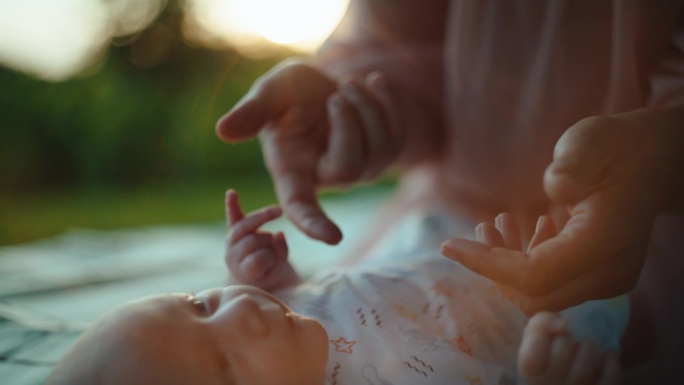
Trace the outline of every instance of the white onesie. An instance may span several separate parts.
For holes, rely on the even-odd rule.
[[[327,380],[328,385],[408,385],[414,384],[447,385],[505,385],[520,384],[516,371],[517,352],[527,317],[499,293],[492,282],[469,271],[461,265],[442,256],[429,237],[420,236],[418,242],[410,242],[414,247],[408,247],[405,241],[401,252],[394,250],[394,258],[376,258],[372,264],[320,273],[305,284],[279,295],[293,310],[321,321],[329,335],[329,353]],[[591,339],[600,347],[617,349],[619,340],[627,325],[628,307],[626,296],[611,300],[590,302],[567,310],[572,331],[581,339]],[[424,231],[436,226],[435,217],[419,220]],[[435,231],[427,231],[426,235],[434,235]]]

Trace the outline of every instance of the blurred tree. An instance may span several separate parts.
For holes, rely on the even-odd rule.
[[[49,83],[33,79],[24,74],[0,68],[0,190],[12,194],[41,190],[161,184],[191,183],[226,177],[232,173],[263,172],[257,144],[227,146],[216,139],[212,130],[215,120],[236,102],[256,76],[280,60],[282,56],[256,61],[247,59],[230,50],[220,52],[188,46],[182,38],[182,1],[168,1],[161,13],[148,27],[134,35],[116,38],[100,63],[79,78],[59,83]]]

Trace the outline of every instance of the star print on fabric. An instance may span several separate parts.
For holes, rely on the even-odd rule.
[[[337,352],[341,352],[349,354],[353,354],[352,347],[355,345],[356,341],[354,340],[348,341],[343,337],[341,337],[336,340],[330,340],[331,343],[335,345],[335,351]]]
[[[457,345],[460,351],[469,355],[472,355],[472,348],[462,335],[459,335],[458,337],[454,339],[455,344]]]

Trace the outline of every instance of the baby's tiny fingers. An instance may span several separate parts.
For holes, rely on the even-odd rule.
[[[278,232],[273,235],[273,248],[278,259],[286,260],[288,256],[288,247],[287,242],[283,233],[282,232]]]
[[[242,238],[235,243],[228,246],[228,249],[229,267],[235,267],[230,265],[233,263],[238,263],[248,255],[259,249],[266,248],[270,248],[272,243],[271,234],[267,233],[255,233],[250,235],[249,235]]]
[[[239,271],[244,278],[250,281],[256,281],[265,276],[268,271],[275,263],[275,253],[270,249],[262,248],[247,256],[238,264]]]
[[[239,203],[239,197],[236,191],[230,189],[226,191],[225,202],[226,218],[229,226],[231,226],[244,218],[244,213],[243,213]]]
[[[281,216],[282,214],[282,209],[278,206],[269,206],[249,214],[231,227],[228,238],[230,243],[235,243],[248,234],[256,232],[264,224]]]

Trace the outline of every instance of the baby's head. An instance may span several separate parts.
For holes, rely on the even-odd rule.
[[[324,383],[327,358],[328,340],[325,330],[317,321],[296,314],[268,293],[250,286],[231,286],[221,289],[210,289],[193,296],[185,294],[158,295],[129,303],[112,310],[86,332],[52,372],[48,383],[52,385],[109,384],[203,384],[268,385],[275,384],[320,385]]]

